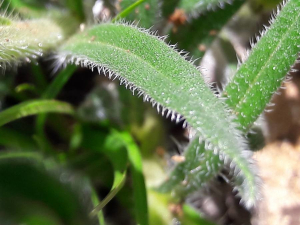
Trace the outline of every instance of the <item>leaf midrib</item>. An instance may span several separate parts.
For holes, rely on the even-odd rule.
[[[264,71],[267,66],[269,61],[272,59],[273,55],[277,52],[279,47],[281,47],[282,42],[286,40],[286,36],[290,33],[291,33],[291,29],[294,28],[295,24],[297,23],[299,18],[300,18],[300,13],[299,13],[296,20],[294,20],[293,24],[292,22],[292,26],[288,26],[291,28],[283,35],[283,37],[278,43],[275,48],[275,49],[272,53],[268,58],[265,64],[255,78],[251,84],[252,85],[249,85],[247,90],[246,91],[243,96],[236,105],[232,107],[234,112],[236,112],[236,108],[237,110],[238,106],[241,106],[242,102],[248,97],[248,93],[252,90],[252,87],[255,83],[260,77]]]
[[[142,61],[154,70],[158,72],[163,77],[171,83],[179,87],[182,85],[176,83],[175,81],[168,76],[165,75],[161,70],[154,66],[149,62],[144,59],[140,56],[136,54],[133,54],[131,51],[129,52],[125,49],[111,44],[106,42],[96,40],[95,43],[88,43],[89,44],[99,44],[104,46],[108,46],[112,48],[115,48],[125,53],[126,54],[130,55],[134,58],[138,58],[138,60]],[[180,93],[184,93],[189,100],[190,98],[187,91],[184,91]],[[87,43],[82,41],[78,41],[78,43],[80,43],[84,45],[87,44]],[[199,71],[199,76],[201,76],[200,72]],[[139,87],[139,89],[143,90],[143,89]],[[177,89],[177,91],[180,91],[180,89]],[[201,107],[206,110],[205,107]],[[130,83],[134,85],[131,81]],[[174,111],[173,109],[170,111]],[[168,107],[165,108],[169,109]],[[126,80],[128,81],[127,78]],[[207,85],[206,87],[208,88]],[[184,116],[183,114],[182,116]]]
[[[125,53],[126,54],[130,55],[134,58],[136,58],[141,61],[145,63],[160,74],[166,79],[170,81],[177,86],[181,86],[173,82],[173,80],[166,76],[158,69],[144,59],[138,55],[131,52],[127,52],[126,49],[118,47],[119,46],[112,45],[109,43],[103,42],[98,40],[94,43],[88,43],[90,44],[95,44],[93,45],[100,44],[98,45],[108,46],[112,48],[115,48]],[[230,157],[235,163],[238,167],[241,172],[249,179],[248,175],[245,174],[249,174],[249,170],[248,169],[244,169],[247,168],[244,163],[241,163],[240,160],[244,160],[242,161],[246,160],[242,157],[237,160],[233,159],[235,158],[229,155],[227,151],[222,148],[217,144],[217,145],[214,144],[215,148],[216,147]],[[210,140],[211,138],[212,137],[208,137],[205,133],[200,132],[197,128],[197,131],[201,133],[201,134],[205,139]],[[189,99],[191,99],[190,98],[189,94],[185,91],[181,92],[182,96],[183,95]],[[79,43],[84,44],[82,45],[88,44],[85,42],[79,41]],[[200,107],[205,110],[206,114],[207,112],[207,111],[206,107]],[[185,117],[186,119],[185,115],[182,115],[180,112],[179,114],[181,115]],[[179,113],[172,109],[171,110],[172,111]],[[170,108],[166,108],[170,110]],[[141,89],[140,86],[139,89]]]
[[[77,41],[77,43],[84,45],[88,44],[91,45],[97,45],[108,46],[112,48],[118,49],[126,54],[130,55],[134,58],[136,58],[142,62],[146,64],[159,74],[164,78],[174,84],[178,87],[180,87],[180,84],[177,84],[171,79],[167,76],[164,75],[161,70],[158,69],[151,64],[147,61],[138,55],[137,54],[133,54],[131,51],[129,52],[125,49],[111,44],[103,41],[95,40],[96,41],[92,43],[88,43],[81,41]],[[185,96],[186,99],[189,99],[189,103],[193,102],[194,101],[190,101],[190,96],[188,92],[177,89],[177,91],[180,91],[181,96]],[[208,140],[211,140],[211,137],[206,134],[206,132],[202,132],[195,127],[195,129],[199,132],[200,132],[202,137]],[[233,159],[228,153],[228,152],[221,147],[217,144],[212,144],[217,148],[225,153]],[[185,119],[190,118],[188,114],[187,116],[177,112],[176,110],[163,106],[167,109],[177,113],[183,116]],[[205,112],[207,114],[209,113],[207,107],[201,107]],[[137,87],[147,94],[141,87]],[[130,82],[129,83],[133,85],[135,84],[131,82]],[[127,81],[128,83],[128,79],[125,78]],[[152,98],[151,94],[149,96]],[[238,167],[240,168],[244,167],[243,165],[242,167]],[[107,67],[107,65],[105,66],[103,67]],[[212,119],[213,121],[213,117],[211,117]],[[161,104],[162,106],[162,103],[158,103]],[[87,57],[82,57],[85,58]],[[155,99],[154,100],[157,102]],[[198,99],[201,100],[203,99]]]

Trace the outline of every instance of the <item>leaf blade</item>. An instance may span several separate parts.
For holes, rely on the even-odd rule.
[[[23,102],[7,109],[1,112],[0,113],[0,126],[2,126],[14,120],[22,118],[27,116],[39,114],[38,113],[52,112],[59,113],[71,114],[70,115],[74,114],[74,112],[73,108],[70,104],[63,102],[51,100],[31,100],[33,101],[29,101]]]
[[[158,189],[160,191],[164,193],[173,191],[178,196],[183,197],[190,193],[200,189],[202,186],[216,176],[216,175],[223,166],[223,162],[219,158],[219,156],[214,154],[213,151],[205,150],[205,143],[203,142],[199,144],[198,136],[192,140],[184,153],[185,160],[175,166],[171,173],[169,177]]]
[[[220,151],[224,156],[225,160],[232,160],[232,164],[238,167],[240,176],[248,180],[244,183],[251,188],[251,195],[246,197],[250,206],[255,200],[256,185],[251,166],[251,160],[244,151],[248,148],[244,143],[244,139],[236,127],[223,102],[216,98],[204,82],[199,71],[191,63],[187,61],[157,37],[152,36],[145,32],[129,26],[121,24],[105,24],[92,28],[86,33],[77,35],[69,40],[60,50],[62,52],[59,60],[99,69],[107,70],[115,72],[108,74],[110,78],[120,76],[121,83],[125,83],[125,85],[133,90],[137,87],[140,91],[140,95],[144,94],[144,100],[149,101],[165,114],[170,115],[172,120],[180,121],[184,118],[212,147],[216,151]]]
[[[299,51],[300,35],[299,31],[300,21],[300,1],[290,0],[286,4],[273,23],[271,27],[259,41],[253,49],[248,59],[241,66],[235,75],[233,79],[227,86],[223,94],[228,97],[226,102],[232,109],[237,116],[237,120],[243,130],[247,130],[263,111],[270,100],[273,94],[280,86],[284,78],[290,69],[290,67],[295,61]]]
[[[31,58],[36,58],[42,55],[46,51],[57,46],[61,41],[64,35],[60,27],[52,21],[47,19],[36,19],[38,20],[22,21],[11,21],[11,24],[2,26],[0,30],[0,35],[2,38],[0,42],[0,66],[3,67],[7,64],[15,63],[22,59]]]

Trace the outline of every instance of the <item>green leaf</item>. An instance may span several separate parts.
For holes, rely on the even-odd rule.
[[[35,115],[41,113],[46,113],[46,112],[50,113],[55,113],[74,114],[74,112],[73,108],[70,104],[63,102],[51,100],[33,100],[31,101],[23,102],[17,105],[11,107],[5,110],[0,112],[0,126],[3,126],[5,124],[15,120],[18,119],[28,116]]]
[[[124,184],[126,179],[126,171],[122,172],[124,173],[114,173],[114,180],[113,185],[110,192],[107,195],[97,206],[96,205],[92,211],[91,210],[90,216],[94,216],[98,215],[101,210],[114,198],[116,194],[120,191]]]
[[[11,25],[0,25],[0,34],[1,38],[0,43],[0,67],[4,67],[8,64],[14,64],[22,60],[30,61],[30,58],[36,58],[43,55],[43,53],[57,46],[61,41],[63,37],[63,34],[61,29],[58,25],[51,21],[46,19],[39,19],[41,20],[21,21],[11,21]]]
[[[200,189],[204,185],[209,181],[214,178],[223,166],[223,162],[219,158],[219,156],[214,154],[213,151],[205,149],[205,144],[203,141],[199,146],[199,140],[200,139],[196,138],[191,141],[184,154],[185,160],[177,164],[171,173],[168,178],[158,189],[159,191],[164,192],[174,192],[177,196],[184,197],[188,194]]]
[[[225,4],[226,4],[230,1],[226,0],[181,0],[178,7],[182,9],[187,13],[198,13],[203,12],[209,10],[213,10],[219,7],[223,8]]]
[[[32,92],[34,94],[38,94],[38,92],[36,88],[33,84],[27,83],[23,83],[21,84],[16,87],[15,88],[15,92],[18,93],[28,91],[28,92]]]
[[[100,204],[100,201],[97,195],[97,193],[93,188],[92,191],[91,195],[92,201],[94,205],[94,207],[95,207]],[[104,225],[106,224],[104,218],[104,216],[102,211],[99,211],[97,214],[98,220],[100,225]]]
[[[223,101],[215,97],[203,80],[199,71],[189,62],[158,38],[153,36],[142,30],[122,24],[103,24],[94,27],[81,34],[76,35],[71,38],[61,47],[58,62],[62,63],[67,62],[111,72],[108,76],[111,78],[119,77],[121,81],[134,92],[135,90],[140,95],[144,95],[144,101],[150,101],[164,115],[170,116],[172,120],[179,122],[184,119],[204,138],[210,148],[219,153],[226,162],[231,161],[232,168],[235,168],[236,175],[244,180],[244,185],[249,191],[243,196],[248,205],[254,204],[256,193],[256,179],[253,173],[248,148],[245,144],[244,138],[236,128],[237,126],[228,112]]]
[[[126,179],[126,172],[125,172],[121,174],[114,174],[114,180],[113,185],[110,192],[108,194],[99,204],[95,206],[95,208],[91,211],[90,215],[93,216],[95,216],[99,214],[99,213],[103,208],[105,206],[114,198],[116,194],[120,191],[124,184]]]
[[[114,179],[113,184],[110,191],[106,197],[97,204],[91,212],[89,216],[94,216],[99,215],[100,212],[121,189],[125,183],[126,177],[126,170],[128,161],[127,152],[125,148],[122,140],[120,140],[119,136],[113,132],[108,134],[103,133],[103,131],[96,130],[92,130],[87,127],[84,131],[84,137],[82,142],[82,146],[87,149],[89,149],[96,152],[100,152],[106,155],[109,159],[113,167],[114,173]]]
[[[219,9],[214,11],[208,12],[196,18],[191,20],[188,24],[185,24],[177,28],[177,31],[171,33],[169,38],[172,43],[177,43],[178,48],[190,52],[192,56],[198,58],[203,56],[205,52],[210,46],[212,42],[216,36],[216,32],[219,32],[223,27],[232,17],[242,5],[244,1],[234,1],[234,3],[230,5],[229,4],[224,7],[224,9]]]
[[[9,159],[15,159],[19,158],[26,159],[33,159],[34,161],[38,161],[38,162],[43,160],[43,156],[40,153],[36,152],[26,152],[8,151],[1,151],[0,155],[0,159],[2,160]]]
[[[131,173],[133,185],[134,204],[135,204],[134,208],[136,220],[138,224],[144,225],[148,225],[148,212],[146,190],[144,179],[142,171],[142,161],[141,156],[139,150],[137,146],[134,142],[131,136],[128,132],[119,132],[114,130],[109,134],[105,140],[101,140],[101,136],[99,131],[89,132],[89,129],[84,131],[89,134],[84,138],[83,143],[83,147],[97,151],[102,152],[108,156],[112,163],[114,168],[114,182],[111,191],[101,203],[92,211],[91,215],[96,215],[118,192],[122,188],[126,174],[125,169],[129,160],[129,168]]]
[[[281,85],[286,75],[297,58],[299,50],[300,38],[300,1],[296,0],[289,0],[285,5],[275,20],[273,20],[271,27],[266,29],[259,41],[254,47],[247,60],[242,64],[232,80],[225,89],[224,94],[227,98],[226,102],[237,116],[237,121],[243,130],[248,130],[253,123],[264,110],[267,104],[270,100],[273,94]]]
[[[102,149],[96,149],[99,151],[103,152],[110,160],[113,166],[114,170],[114,179],[113,184],[111,190],[107,196],[94,208],[90,215],[93,216],[97,215],[100,210],[118,193],[123,186],[125,182],[126,178],[126,169],[128,160],[127,159],[127,155],[122,140],[121,140],[112,133],[106,138],[104,145]],[[86,141],[91,142],[90,138],[84,141]],[[98,141],[94,140],[93,142],[94,144]],[[98,146],[99,148],[99,145],[95,145]]]
[[[124,18],[130,14],[134,9],[144,2],[146,1],[144,0],[142,0],[134,1],[129,0],[125,2],[126,3],[121,2],[121,7],[123,8],[121,12],[111,21],[114,22],[122,18]]]
[[[133,186],[134,204],[135,215],[137,224],[145,225],[149,225],[148,211],[147,196],[145,183],[143,174],[142,161],[142,157],[138,147],[134,141],[129,133],[125,132],[119,134],[121,139],[122,139],[127,149],[128,156],[130,164],[130,169],[132,177]]]
[[[119,18],[126,18],[126,20],[138,22],[141,27],[149,28],[153,26],[155,24],[159,10],[159,5],[158,0],[138,0],[140,1],[132,0],[124,0],[120,2],[121,9],[125,9],[116,17]]]

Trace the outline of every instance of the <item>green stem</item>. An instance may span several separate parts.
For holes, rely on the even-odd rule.
[[[139,0],[137,1],[125,9],[121,12],[114,18],[113,17],[112,22],[114,22],[122,18],[124,18],[133,10],[137,7],[144,2],[146,1],[144,0]]]

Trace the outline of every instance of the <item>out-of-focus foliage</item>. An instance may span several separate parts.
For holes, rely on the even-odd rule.
[[[194,193],[210,187],[217,179],[230,184],[234,193],[239,196],[246,207],[251,208],[259,195],[258,179],[250,151],[259,150],[264,144],[260,126],[252,127],[256,119],[260,116],[295,61],[299,50],[299,24],[300,1],[290,0],[279,6],[276,16],[251,47],[248,40],[256,36],[255,31],[245,28],[242,22],[246,15],[252,20],[259,21],[260,15],[280,4],[279,0],[236,0],[229,3],[223,0],[138,0],[95,1],[3,0],[0,10],[0,65],[1,69],[0,90],[0,224],[142,224],[213,224],[202,217],[210,216],[200,212],[202,208],[194,202],[201,202],[201,197],[193,197]],[[120,79],[121,87],[117,82],[94,75],[99,73],[113,79]],[[198,67],[199,63],[212,69],[208,72]],[[247,47],[253,48],[250,53],[244,54]],[[227,85],[218,89],[225,80],[229,81]],[[237,65],[236,55],[242,61]],[[167,120],[162,119],[159,114],[166,116]],[[113,22],[104,22],[110,17]],[[223,61],[219,59],[223,56],[228,58]],[[205,81],[216,82],[209,85]],[[174,153],[175,147],[180,154]]]

